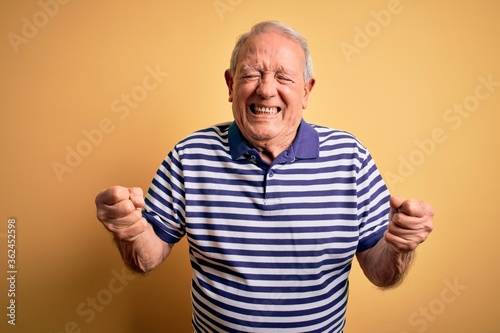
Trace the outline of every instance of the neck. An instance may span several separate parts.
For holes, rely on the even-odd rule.
[[[276,142],[276,140],[272,140],[263,142],[250,142],[260,154],[261,158],[265,161],[270,163],[284,151],[288,149],[291,145],[293,141],[294,137],[292,137],[287,140],[280,140]]]
[[[258,149],[259,152],[262,159],[267,162],[271,164],[274,160],[283,150],[282,150],[278,152],[270,152],[272,151],[262,150],[262,151]]]

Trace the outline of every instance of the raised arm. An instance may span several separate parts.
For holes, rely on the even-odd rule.
[[[152,227],[142,216],[141,211],[145,204],[142,189],[138,188],[129,188],[117,186],[106,189],[98,194],[95,200],[97,211],[97,217],[108,231],[112,233],[124,262],[132,270],[139,273],[145,273],[150,271],[159,265],[169,254],[173,245],[165,243],[155,233]]]
[[[389,216],[389,226],[383,238],[372,248],[362,252],[357,253],[357,258],[364,273],[370,281],[380,288],[388,288],[398,285],[403,279],[413,259],[416,247],[425,240],[433,229],[433,218],[434,212],[432,207],[428,203],[415,200],[405,200],[399,197],[392,197],[390,201],[391,208]]]

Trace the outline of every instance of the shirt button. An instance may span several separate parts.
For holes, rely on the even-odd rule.
[[[270,178],[274,176],[274,172],[270,171],[272,172],[269,172],[269,176]]]

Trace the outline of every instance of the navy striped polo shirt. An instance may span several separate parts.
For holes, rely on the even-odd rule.
[[[146,197],[146,207],[143,214],[161,239],[172,244],[187,236],[191,264],[193,269],[191,289],[193,312],[193,325],[196,332],[343,332],[348,294],[348,277],[354,255],[375,245],[387,228],[390,196],[386,186],[367,149],[355,138],[346,132],[310,124],[302,120],[293,144],[270,163],[263,161],[256,150],[248,145],[234,121],[195,132],[177,144],[158,169]]]

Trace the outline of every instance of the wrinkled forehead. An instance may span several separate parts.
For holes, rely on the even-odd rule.
[[[299,43],[292,39],[278,32],[270,31],[249,37],[242,46],[238,55],[237,68],[246,67],[261,67],[266,70],[283,69],[294,70],[302,70],[305,60],[305,55],[303,50]]]

